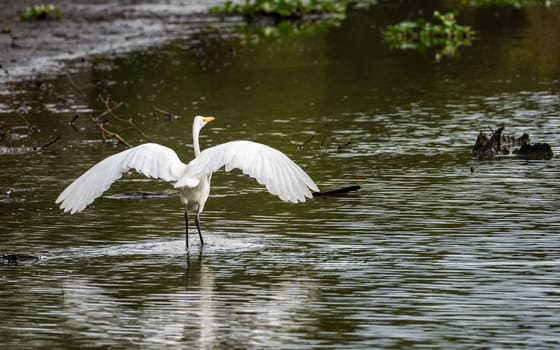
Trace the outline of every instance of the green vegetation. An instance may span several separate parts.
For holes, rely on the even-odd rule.
[[[232,0],[226,0],[224,4],[210,8],[210,11],[216,13],[222,13],[239,14],[247,16],[262,15],[267,15],[276,16],[282,18],[302,18],[304,15],[326,13],[336,13],[343,14],[350,2],[349,0],[310,0],[306,1],[300,0],[244,0],[244,3],[238,3]]]
[[[435,47],[440,48],[436,54],[436,59],[439,60],[444,56],[451,57],[457,56],[459,47],[464,46],[470,46],[472,40],[476,39],[476,32],[471,27],[457,24],[455,12],[446,13],[442,13],[435,11],[433,15],[440,23],[434,24],[421,19],[414,22],[410,21],[405,21],[395,25],[390,25],[385,28],[385,41],[391,48],[400,49],[414,49],[420,51],[424,51],[429,48]]]
[[[463,3],[477,6],[484,5],[507,6],[512,6],[517,8],[521,8],[534,5],[544,5],[549,6],[555,4],[559,4],[560,0],[463,0]]]
[[[262,41],[272,42],[281,40],[282,37],[305,34],[313,34],[324,31],[328,28],[339,24],[345,17],[346,10],[352,0],[245,0],[239,3],[232,0],[227,0],[222,5],[213,7],[209,10],[214,13],[236,14],[245,16],[249,21],[260,25],[252,26],[244,26],[241,31],[244,37],[244,43],[252,43]],[[377,0],[361,0],[352,4],[367,6],[374,4]],[[305,18],[310,20],[301,20],[306,16],[311,16]]]
[[[338,26],[345,16],[338,16],[321,20],[307,21],[280,21],[277,25],[271,26],[243,26],[239,28],[244,38],[244,43],[255,43],[263,41],[270,42],[277,42],[282,40],[282,38],[291,36],[321,33],[334,26]]]
[[[24,12],[22,12],[20,16],[21,20],[37,20],[54,19],[58,20],[62,18],[62,13],[61,9],[57,6],[51,4],[47,5],[39,5],[27,7]]]

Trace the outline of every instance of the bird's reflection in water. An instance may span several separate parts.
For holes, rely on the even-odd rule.
[[[202,245],[196,254],[187,254],[187,263],[184,277],[186,290],[196,291],[197,294],[193,300],[193,304],[199,305],[193,305],[192,312],[193,327],[198,329],[197,347],[201,349],[208,348],[212,348],[216,340],[215,332],[215,328],[218,323],[216,319],[216,311],[214,294],[215,284],[214,272],[206,263],[203,253],[204,250]],[[184,328],[185,333],[189,333],[194,334],[193,329]]]
[[[109,347],[124,343],[152,347],[156,346],[177,347],[187,346],[200,349],[223,347],[280,347],[304,323],[311,328],[318,321],[316,317],[320,314],[313,307],[321,296],[312,269],[303,271],[295,277],[285,266],[285,260],[270,259],[263,247],[241,251],[230,248],[236,244],[228,241],[230,250],[222,250],[222,242],[218,240],[213,244],[192,249],[189,254],[179,255],[168,253],[171,246],[178,252],[177,242],[154,244],[149,254],[142,250],[150,245],[123,245],[134,254],[124,256],[114,253],[124,251],[124,247],[101,249],[103,257],[96,255],[89,263],[95,262],[95,268],[76,271],[61,282],[64,293],[57,316],[64,319],[64,329],[77,341],[86,333],[100,345]],[[293,323],[294,318],[300,320],[300,324]],[[162,257],[166,259],[166,263],[161,265]],[[154,251],[167,253],[154,255]],[[228,269],[219,269],[227,264]],[[103,274],[95,274],[104,269]]]
[[[193,250],[184,260],[177,256],[169,258],[167,268],[179,272],[176,276],[176,283],[171,284],[156,273],[161,267],[154,258],[147,255],[138,260],[132,255],[127,255],[127,259],[106,267],[112,271],[113,275],[110,279],[98,279],[90,271],[89,275],[76,273],[61,281],[60,290],[62,294],[60,306],[56,311],[57,316],[64,319],[63,328],[70,338],[78,342],[87,341],[83,334],[96,338],[96,344],[110,347],[117,344],[125,343],[147,346],[169,346],[176,347],[186,343],[198,344],[198,348],[212,347],[216,322],[214,299],[214,271],[206,264],[202,249],[195,254]],[[131,284],[132,279],[138,280],[138,274],[143,274],[142,284]],[[105,256],[105,260],[113,260],[115,256]]]

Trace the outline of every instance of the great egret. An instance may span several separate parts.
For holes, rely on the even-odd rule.
[[[133,169],[147,177],[161,179],[172,183],[179,192],[180,200],[185,207],[186,247],[188,251],[188,209],[196,212],[195,220],[201,244],[204,245],[200,227],[199,217],[209,196],[212,173],[224,166],[227,172],[235,168],[241,169],[243,173],[256,179],[259,184],[264,185],[270,193],[278,196],[281,200],[295,203],[302,202],[313,196],[312,192],[320,192],[312,179],[295,163],[283,153],[266,145],[249,141],[232,141],[200,151],[199,140],[200,130],[215,118],[211,117],[195,116],[193,124],[193,143],[195,158],[187,164],[183,163],[172,149],[155,143],[146,143],[110,156],[88,170],[68,186],[58,197],[55,202],[60,204],[61,209],[72,214],[82,211],[126,172]]]

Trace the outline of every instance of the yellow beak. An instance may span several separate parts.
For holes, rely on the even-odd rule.
[[[203,119],[205,123],[211,122],[211,121],[215,120],[215,118],[210,116],[206,117],[203,118]]]

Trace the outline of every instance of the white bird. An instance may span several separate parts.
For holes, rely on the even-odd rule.
[[[106,190],[125,173],[132,169],[148,177],[164,180],[173,184],[174,188],[178,189],[181,202],[185,207],[186,247],[188,251],[188,209],[196,212],[195,220],[201,244],[204,245],[200,228],[199,217],[209,196],[211,175],[223,166],[228,172],[235,168],[256,179],[259,184],[264,185],[271,194],[276,195],[282,200],[295,203],[302,202],[313,196],[313,192],[319,192],[317,185],[301,168],[283,153],[266,145],[250,141],[231,141],[200,151],[199,140],[200,131],[213,117],[195,116],[193,124],[193,143],[195,158],[187,164],[183,163],[172,149],[155,143],[146,143],[110,156],[93,166],[68,186],[58,197],[54,203],[60,203],[60,208],[72,214],[82,211]]]

